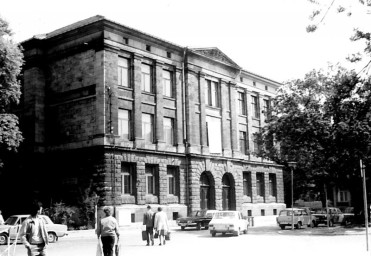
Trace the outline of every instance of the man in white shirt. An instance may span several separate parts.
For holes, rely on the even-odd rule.
[[[31,214],[22,224],[20,232],[20,237],[22,242],[25,246],[27,248],[28,256],[46,256],[46,247],[48,244],[48,237],[46,227],[43,219],[38,215],[40,210],[40,205],[36,204],[31,207]]]

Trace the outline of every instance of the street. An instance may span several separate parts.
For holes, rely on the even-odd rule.
[[[224,256],[233,253],[239,253],[246,254],[259,253],[259,255],[278,255],[291,256],[314,255],[318,256],[323,255],[335,255],[339,256],[346,255],[370,255],[370,252],[366,253],[366,239],[363,233],[348,235],[335,235],[324,232],[326,228],[294,230],[281,230],[275,226],[268,227],[251,227],[248,234],[237,237],[229,235],[223,236],[219,234],[212,238],[208,230],[198,230],[187,229],[183,231],[176,227],[172,228],[171,240],[167,242],[165,246],[159,246],[157,238],[155,241],[155,246],[145,246],[146,242],[141,241],[141,231],[139,228],[123,229],[121,234],[123,253],[122,255],[139,256],[148,254],[165,256],[200,255],[209,255]],[[93,230],[75,232],[66,237],[60,238],[58,242],[48,246],[48,256],[65,256],[69,255],[86,256],[94,256],[96,252],[97,241]],[[15,254],[11,253],[10,256],[23,256],[27,255],[24,246],[18,243]],[[6,245],[0,248],[0,256],[8,254],[1,254],[6,249]],[[311,234],[312,230],[316,232],[322,232]]]

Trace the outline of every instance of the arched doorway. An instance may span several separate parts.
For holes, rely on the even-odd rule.
[[[231,174],[227,173],[223,175],[222,180],[222,209],[225,210],[236,210],[235,195],[234,180]]]
[[[210,172],[204,172],[201,174],[200,181],[200,209],[203,210],[211,209],[215,209],[215,205],[214,186],[214,181]]]

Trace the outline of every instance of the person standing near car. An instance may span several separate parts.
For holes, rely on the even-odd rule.
[[[43,219],[39,216],[40,206],[37,204],[33,204],[30,210],[31,214],[22,224],[20,231],[20,237],[21,241],[25,246],[27,250],[28,256],[46,256],[46,248],[48,244],[48,236],[46,227]]]
[[[153,224],[154,224],[153,220],[154,214],[152,210],[151,211],[151,206],[148,205],[147,207],[147,211],[148,212],[144,213],[143,220],[143,225],[147,226],[146,227],[147,239],[147,244],[145,245],[149,246],[151,240],[151,244],[152,246],[154,245],[153,230]]]
[[[0,209],[0,225],[3,225],[4,223],[4,219],[2,215],[2,211]]]
[[[162,243],[164,245],[166,244],[165,235],[167,234],[165,233],[169,231],[168,221],[167,216],[165,212],[163,212],[161,207],[158,207],[158,211],[155,216],[155,222],[154,226],[156,230],[157,233],[158,231],[159,239],[159,244],[161,247]],[[160,242],[163,241],[163,243]]]
[[[115,245],[119,239],[119,228],[117,220],[112,216],[111,215],[111,208],[106,206],[103,210],[105,214],[105,217],[101,219],[99,225],[98,223],[96,233],[99,240],[100,237],[102,242],[103,248],[103,252],[104,256],[113,256],[113,250]],[[116,238],[117,236],[117,240],[116,242]]]

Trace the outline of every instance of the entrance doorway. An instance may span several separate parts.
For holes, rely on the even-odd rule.
[[[204,172],[201,174],[200,181],[200,209],[202,210],[215,209],[215,192],[214,181],[212,176],[210,172]]]
[[[231,174],[227,173],[223,175],[222,180],[222,209],[225,210],[236,210],[235,195],[234,180]]]

